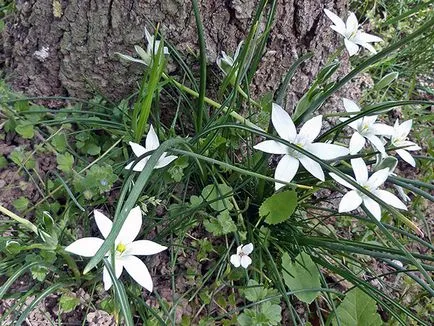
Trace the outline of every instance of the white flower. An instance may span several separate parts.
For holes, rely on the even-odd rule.
[[[225,75],[229,73],[237,58],[240,52],[243,42],[241,41],[237,47],[236,51],[233,57],[233,58],[229,56],[223,51],[222,52],[222,57],[218,57],[216,61],[217,64],[222,71]]]
[[[122,53],[116,53],[121,57],[126,60],[143,64],[149,66],[152,61],[153,55],[157,53],[159,49],[161,41],[155,40],[154,35],[151,35],[145,27],[145,34],[147,41],[147,49],[146,51],[141,47],[137,45],[135,47],[136,52],[140,57],[141,59],[134,58],[128,55],[120,54]],[[169,52],[167,47],[163,47],[163,53],[167,55]]]
[[[357,19],[354,13],[350,12],[346,22],[346,24],[342,19],[332,12],[326,9],[324,9],[327,16],[331,19],[334,24],[330,26],[331,28],[344,37],[344,42],[345,46],[348,51],[350,56],[355,55],[359,50],[359,46],[363,47],[375,54],[376,51],[370,43],[383,41],[380,37],[370,34],[364,32],[363,30],[359,29],[359,24]]]
[[[366,116],[350,123],[349,126],[355,130],[355,131],[351,138],[349,147],[351,155],[357,154],[364,146],[366,141],[365,138],[369,140],[376,149],[384,156],[386,155],[384,145],[382,141],[378,136],[390,136],[393,132],[393,128],[387,125],[375,122],[378,116],[374,115],[375,116]],[[354,101],[344,98],[343,97],[343,102],[346,112],[358,114],[361,111],[359,106]],[[340,121],[345,121],[349,118],[341,118]],[[352,118],[354,115],[351,115]]]
[[[388,204],[399,209],[408,210],[398,197],[387,191],[378,189],[386,180],[389,176],[390,170],[389,168],[382,169],[374,173],[368,178],[368,170],[366,165],[362,158],[351,159],[352,168],[356,179],[351,178],[361,186]],[[339,212],[347,212],[357,209],[362,203],[366,208],[377,220],[381,220],[381,208],[378,203],[358,190],[350,184],[334,173],[330,173],[331,177],[338,182],[351,190],[343,196],[339,206]]]
[[[412,125],[412,120],[405,121],[400,125],[398,118],[395,122],[393,129],[393,132],[390,138],[391,145],[395,147],[404,147],[406,148],[397,149],[396,152],[404,161],[408,163],[415,168],[416,164],[414,159],[408,151],[416,151],[422,149],[415,143],[407,140],[407,137],[411,129]]]
[[[156,150],[160,144],[157,136],[154,130],[152,124],[148,133],[146,137],[146,148],[138,144],[133,142],[129,142],[130,145],[136,157],[139,157],[150,151]],[[161,168],[166,166],[176,159],[178,157],[173,155],[166,156],[168,153],[164,152],[159,159],[157,163],[154,168],[156,169]],[[139,172],[143,170],[150,157],[150,154],[137,163],[134,167],[132,171],[137,171]],[[130,169],[134,163],[134,161],[126,165],[125,169]]]
[[[325,160],[330,160],[349,154],[348,148],[332,144],[324,143],[313,143],[314,139],[319,135],[322,125],[322,115],[317,116],[307,121],[297,134],[295,125],[287,112],[277,104],[273,103],[271,119],[274,127],[281,138],[315,155],[319,158]],[[254,146],[254,148],[267,153],[276,154],[284,154],[276,168],[274,178],[281,181],[290,182],[294,177],[299,167],[300,162],[307,171],[320,180],[325,181],[324,173],[319,163],[279,142],[272,140],[266,140]],[[285,185],[276,181],[275,186],[276,191]]]
[[[142,223],[142,214],[138,206],[131,210],[124,223],[115,241],[115,255],[114,259],[115,265],[114,269],[117,278],[119,278],[124,268],[136,282],[152,293],[153,288],[153,284],[151,276],[146,266],[136,255],[154,255],[167,249],[168,248],[148,240],[142,240],[134,241],[140,231]],[[74,242],[65,248],[66,251],[85,257],[93,257],[102,245],[105,240],[95,237],[85,237]],[[106,238],[110,232],[112,227],[112,221],[101,213],[95,210],[94,215],[96,223],[103,237]],[[104,288],[107,290],[112,286],[112,281],[106,268],[104,266],[103,275]],[[108,261],[112,264],[111,252],[108,255]]]
[[[237,253],[233,255],[231,255],[230,260],[231,263],[236,267],[242,266],[242,267],[247,269],[250,264],[252,263],[252,259],[248,256],[253,250],[253,245],[254,244],[250,243],[246,245],[240,245],[237,249]]]

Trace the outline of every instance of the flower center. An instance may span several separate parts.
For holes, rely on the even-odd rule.
[[[120,254],[122,254],[126,249],[126,245],[122,244],[124,243],[119,243],[116,247],[116,251]]]

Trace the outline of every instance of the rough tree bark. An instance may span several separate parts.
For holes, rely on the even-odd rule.
[[[9,21],[3,35],[3,49],[4,63],[14,87],[30,95],[67,95],[79,97],[89,97],[93,90],[114,99],[119,99],[133,91],[143,69],[140,65],[121,62],[115,52],[133,54],[135,44],[144,44],[144,26],[151,30],[153,24],[160,23],[162,32],[181,52],[190,49],[197,50],[197,35],[194,17],[190,1],[178,0],[27,0],[16,0],[17,13]],[[343,14],[347,0],[278,0],[277,13],[266,51],[252,89],[256,93],[276,88],[283,75],[295,58],[309,50],[314,51],[315,56],[297,76],[297,91],[303,91],[330,53],[340,44],[335,34],[327,27],[331,24],[323,14],[324,7]],[[258,0],[201,0],[201,11],[205,30],[209,63],[213,64],[222,49],[232,54],[240,40],[245,38]]]

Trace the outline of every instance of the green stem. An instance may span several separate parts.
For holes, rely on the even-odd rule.
[[[63,248],[59,246],[57,249],[58,253],[63,257],[69,267],[72,271],[77,282],[79,282],[81,277],[81,276],[80,272],[76,263],[71,257],[68,252],[66,252]]]
[[[6,208],[1,205],[0,206],[0,213],[2,213],[11,218],[17,222],[21,224],[28,229],[38,235],[38,230],[36,226],[32,223],[29,221],[25,219],[20,217]]]

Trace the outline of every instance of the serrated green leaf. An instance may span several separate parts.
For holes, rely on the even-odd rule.
[[[29,200],[23,196],[13,201],[13,203],[12,203],[15,209],[21,212],[22,211],[23,211],[27,208],[29,204]]]
[[[373,326],[382,325],[383,323],[380,316],[377,312],[377,306],[375,300],[359,288],[355,288],[348,292],[343,301],[336,310],[333,320],[333,325],[347,326],[351,326],[355,325],[360,326]],[[339,320],[339,324],[336,320],[337,317]]]
[[[34,130],[33,125],[29,124],[20,124],[15,127],[15,131],[21,136],[24,138],[29,139],[33,138],[34,134]]]
[[[87,148],[87,154],[92,155],[98,155],[101,151],[101,147],[93,143],[90,143]]]
[[[211,219],[207,221],[207,220],[204,221],[204,225],[206,230],[216,236],[225,235],[236,231],[238,229],[237,228],[230,215],[228,211],[226,210],[218,214],[217,218],[211,218]]]
[[[219,184],[217,185],[207,185],[202,191],[202,196],[209,204],[211,208],[218,212],[222,211],[226,209],[229,210],[233,210],[233,205],[230,200],[233,189],[225,184]]]
[[[282,257],[282,272],[285,283],[291,291],[317,289],[321,287],[320,279],[318,269],[317,267],[308,254],[303,252],[297,256],[295,261],[293,263],[288,253],[284,253]],[[299,292],[295,294],[298,299],[309,304],[318,296],[319,292],[317,291],[308,291],[304,292]]]
[[[268,297],[275,296],[278,294],[278,291],[274,289],[268,289],[262,286],[260,286],[258,282],[252,279],[250,279],[247,285],[248,287],[243,291],[244,293],[245,298],[251,302],[257,302],[262,300]],[[279,299],[277,298],[275,299],[271,299],[270,302],[273,303],[279,303]]]
[[[71,294],[67,293],[64,293],[61,297],[59,301],[60,309],[63,311],[61,312],[67,313],[72,311],[80,304],[80,300],[75,296]]]
[[[56,159],[58,164],[58,169],[66,173],[72,171],[72,167],[74,162],[74,158],[71,154],[67,153],[63,153],[65,154],[58,154]]]
[[[66,137],[64,134],[57,134],[52,138],[51,143],[55,149],[59,152],[63,153],[66,149],[67,144]]]
[[[265,200],[260,207],[259,211],[260,217],[265,217],[265,221],[269,224],[277,224],[282,222],[288,219],[293,213],[297,205],[297,195],[295,191],[289,190],[277,193],[276,193],[270,197]]]

